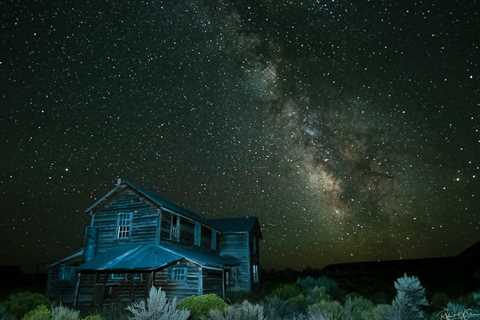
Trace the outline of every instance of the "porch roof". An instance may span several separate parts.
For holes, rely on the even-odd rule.
[[[79,271],[150,271],[162,269],[180,260],[185,259],[204,267],[222,268],[239,264],[238,260],[232,257],[223,257],[199,248],[184,247],[173,243],[162,243],[158,245],[153,244],[122,247],[111,249],[106,253],[98,255],[91,260],[83,264],[79,267]]]

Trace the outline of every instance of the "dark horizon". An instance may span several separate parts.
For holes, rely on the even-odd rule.
[[[455,255],[480,239],[480,91],[479,87],[480,69],[479,14],[477,2],[456,1],[433,3],[403,1],[357,3],[346,1],[197,1],[113,3],[105,2],[63,3],[15,1],[0,3],[0,43],[4,49],[0,55],[0,197],[2,201],[0,223],[0,264],[16,264],[28,267],[49,264],[81,247],[87,218],[82,211],[111,188],[116,178],[127,178],[207,217],[258,215],[263,228],[262,261],[265,268],[318,268],[336,262]]]

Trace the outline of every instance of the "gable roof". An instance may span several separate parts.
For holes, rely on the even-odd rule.
[[[208,219],[207,222],[216,228],[223,232],[250,232],[256,228],[258,228],[259,233],[262,238],[260,225],[257,217],[253,216],[246,216],[244,217],[225,218],[219,219]]]
[[[173,202],[153,192],[146,191],[128,181],[124,180],[119,180],[115,187],[95,202],[84,211],[88,213],[119,191],[124,190],[128,188],[142,196],[158,206],[165,209],[170,210],[189,218],[200,222],[207,223],[205,218],[200,214],[179,206]]]
[[[221,268],[228,266],[238,265],[239,261],[233,257],[225,256],[219,256],[215,254],[199,248],[183,248],[182,246],[168,243],[163,243],[159,245],[154,244],[131,246],[127,246],[110,249],[107,253],[96,256],[95,258],[83,264],[79,268],[80,271],[150,271],[162,269],[170,265],[183,259],[186,259],[203,267]]]

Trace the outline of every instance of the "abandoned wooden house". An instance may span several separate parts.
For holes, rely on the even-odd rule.
[[[188,296],[212,293],[225,297],[234,292],[254,290],[260,281],[259,241],[262,236],[258,219],[252,216],[220,219],[207,219],[202,215],[183,208],[154,193],[145,191],[129,182],[119,180],[112,190],[85,210],[90,218],[90,223],[86,228],[83,249],[49,266],[47,292],[50,298],[80,308],[101,307],[109,304],[128,303],[145,297],[152,286],[159,287],[166,292],[167,296],[181,299]]]

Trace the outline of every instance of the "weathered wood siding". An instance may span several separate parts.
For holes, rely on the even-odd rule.
[[[244,233],[223,233],[221,238],[220,251],[220,255],[227,255],[232,256],[240,260],[241,262],[238,268],[238,279],[236,287],[231,287],[230,290],[235,291],[251,291],[251,265],[250,260],[249,237],[248,233]]]
[[[153,283],[155,287],[160,288],[166,292],[168,298],[178,297],[179,300],[189,296],[201,294],[203,293],[198,289],[201,288],[201,270],[199,266],[186,260],[182,260],[167,268],[154,273],[154,279]],[[170,272],[173,267],[187,267],[186,279],[183,281],[170,280]]]
[[[223,296],[223,288],[222,275],[222,271],[212,270],[207,269],[203,268],[202,270],[203,284],[203,294],[208,294],[212,293],[216,294],[221,297]]]
[[[98,208],[95,212],[94,225],[97,231],[96,253],[99,254],[106,252],[110,249],[120,245],[131,244],[140,244],[157,243],[158,239],[159,209],[150,204],[142,197],[130,190],[125,190],[112,197],[111,201]],[[129,239],[117,239],[117,232],[118,214],[123,212],[133,212],[132,218],[131,231]]]
[[[48,269],[47,278],[47,295],[51,300],[62,303],[68,305],[73,304],[76,281],[75,277],[70,281],[62,281],[59,277],[59,269],[60,265],[57,265]]]

